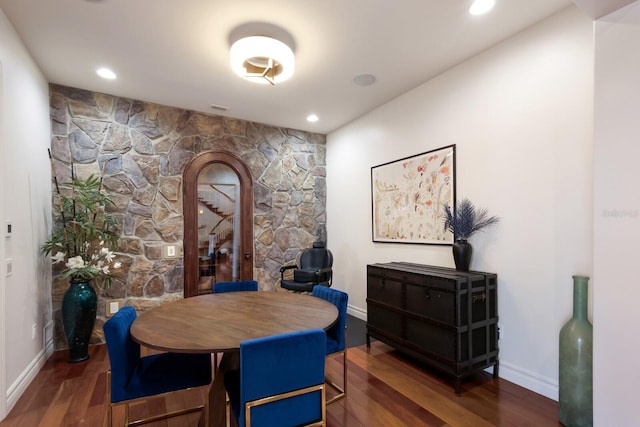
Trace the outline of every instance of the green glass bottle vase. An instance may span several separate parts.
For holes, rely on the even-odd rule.
[[[588,277],[582,276],[573,276],[573,316],[561,329],[559,336],[559,420],[565,427],[581,427],[593,425],[593,368],[592,364],[593,346],[593,328],[587,317],[588,295]]]

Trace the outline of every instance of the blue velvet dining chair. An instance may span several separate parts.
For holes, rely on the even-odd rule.
[[[246,281],[222,282],[214,283],[212,287],[212,293],[219,293],[241,291],[258,291],[258,282],[255,280],[244,280]]]
[[[339,290],[322,286],[315,286],[312,291],[312,296],[321,298],[335,305],[338,310],[338,320],[326,331],[327,337],[327,344],[326,353],[327,357],[342,353],[343,375],[343,386],[341,387],[334,381],[327,377],[327,383],[337,390],[338,394],[330,398],[327,402],[327,405],[347,396],[347,335],[346,320],[347,314],[348,294]]]
[[[208,421],[209,413],[208,398],[203,405],[178,410],[168,413],[130,422],[129,417],[129,404],[146,398],[162,396],[192,388],[209,385],[212,378],[211,359],[210,354],[191,354],[163,353],[141,357],[139,344],[134,341],[130,334],[130,328],[136,318],[136,313],[134,307],[124,306],[103,325],[111,369],[107,373],[107,394],[109,401],[107,418],[109,427],[111,427],[113,406],[125,404],[125,425],[138,425],[202,410],[205,421]]]
[[[311,329],[244,341],[240,345],[240,368],[226,373],[224,379],[233,414],[239,427],[281,427],[305,425],[326,425],[325,383],[324,385],[326,334],[322,329]]]

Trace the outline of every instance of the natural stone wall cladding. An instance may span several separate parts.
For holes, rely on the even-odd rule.
[[[309,247],[316,238],[326,238],[325,136],[191,111],[56,85],[50,85],[50,100],[52,131],[51,148],[54,172],[59,183],[70,181],[72,164],[77,175],[102,174],[104,190],[114,198],[115,206],[109,209],[118,217],[121,237],[118,258],[123,264],[109,289],[94,283],[99,296],[97,320],[91,343],[104,343],[102,331],[107,300],[118,298],[140,311],[183,297],[183,259],[163,259],[163,243],[170,242],[181,246],[183,237],[182,174],[188,162],[200,153],[210,150],[224,150],[241,158],[251,171],[254,184],[254,277],[259,281],[261,290],[278,290],[280,266],[293,262],[302,249]],[[53,301],[54,305],[56,350],[66,346],[60,315],[61,299],[69,283],[54,271]]]

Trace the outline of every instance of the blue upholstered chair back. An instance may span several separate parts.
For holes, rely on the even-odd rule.
[[[103,325],[111,368],[111,402],[115,403],[168,392],[207,385],[211,380],[211,354],[197,354],[163,353],[140,357],[140,346],[131,338],[130,329],[136,317],[135,308],[128,306],[124,306]]]
[[[327,354],[331,354],[345,349],[346,344],[345,339],[345,333],[348,298],[348,294],[339,290],[323,286],[315,286],[312,291],[312,295],[316,297],[321,298],[335,305],[338,310],[338,318],[335,324],[326,331],[327,337]]]
[[[240,399],[239,414],[236,410],[240,427],[245,426],[245,403],[257,399],[324,383],[326,338],[325,332],[321,328],[249,340],[240,344]],[[295,426],[322,419],[322,398],[321,391],[315,392],[286,399],[252,408],[251,423],[252,427],[267,426]]]
[[[241,291],[258,291],[258,282],[254,280],[245,280],[247,281],[224,282],[220,282],[213,284],[213,293],[219,293]]]
[[[140,359],[140,346],[130,337],[130,328],[136,318],[136,312],[134,308],[129,306],[124,306],[115,315],[105,322],[103,327],[111,366],[111,380],[112,402],[116,402],[128,399],[125,390],[127,384],[135,371]]]

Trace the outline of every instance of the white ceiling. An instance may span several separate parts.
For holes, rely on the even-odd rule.
[[[69,86],[214,114],[221,114],[261,123],[321,133],[328,133],[563,8],[571,4],[572,0],[498,0],[493,12],[481,17],[473,17],[466,12],[471,0],[111,0],[0,0],[0,6],[50,82]],[[248,23],[280,27],[290,34],[295,43],[296,73],[291,79],[276,86],[260,85],[245,81],[232,73],[229,64],[229,39],[233,30]],[[110,67],[119,75],[115,81],[101,80],[94,72],[100,66]],[[355,75],[374,74],[378,80],[368,88],[353,84]],[[311,112],[321,117],[317,123],[308,123],[305,118]],[[229,110],[224,113],[210,109],[211,104],[227,106]]]

